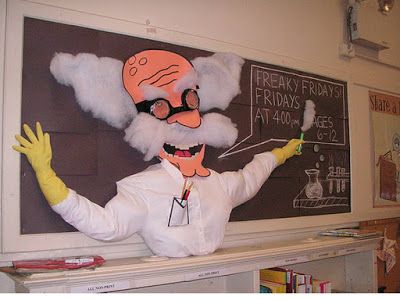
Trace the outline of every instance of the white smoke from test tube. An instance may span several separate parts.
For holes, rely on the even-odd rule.
[[[315,109],[315,105],[313,101],[311,100],[306,100],[305,103],[305,107],[303,120],[303,124],[301,128],[302,132],[306,132],[309,128],[310,129],[313,124],[313,121],[316,113]]]

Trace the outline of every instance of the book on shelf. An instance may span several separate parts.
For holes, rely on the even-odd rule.
[[[319,235],[326,236],[347,237],[362,238],[377,237],[382,235],[381,233],[376,231],[363,229],[345,228],[340,229],[328,230],[320,232]]]
[[[286,284],[279,283],[270,281],[262,280],[260,280],[260,293],[286,293]]]
[[[312,288],[312,292],[315,293],[331,293],[331,282],[326,280],[313,279]]]
[[[284,268],[275,267],[275,268],[264,269],[260,270],[260,280],[270,281],[286,285],[286,292],[288,293],[292,293],[293,289],[293,270]]]
[[[293,272],[293,292],[296,293],[312,293],[312,275],[308,274],[305,274],[297,272]]]
[[[283,287],[285,291],[287,293],[331,293],[331,282],[327,280],[314,279],[312,275],[298,272],[288,268],[275,267],[275,268],[264,269],[260,270],[260,293],[283,293]]]

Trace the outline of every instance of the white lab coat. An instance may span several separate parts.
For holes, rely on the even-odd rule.
[[[110,241],[122,240],[136,233],[140,234],[148,246],[156,255],[174,257],[182,257],[192,255],[205,255],[213,252],[222,244],[226,225],[232,209],[250,199],[256,194],[277,165],[276,157],[270,151],[256,155],[242,170],[234,172],[224,172],[220,174],[211,170],[210,176],[188,178],[194,183],[186,207],[182,208],[178,205],[174,206],[173,213],[182,213],[183,226],[168,226],[171,215],[171,208],[174,196],[180,197],[184,183],[184,178],[178,169],[166,160],[162,160],[160,164],[153,165],[141,172],[125,178],[117,182],[117,195],[103,208],[71,190],[65,200],[52,207],[66,221],[85,234],[95,239]]]

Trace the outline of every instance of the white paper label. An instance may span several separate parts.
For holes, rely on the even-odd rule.
[[[355,253],[363,251],[361,247],[356,247],[358,248],[354,248],[342,249],[338,251],[338,255],[343,255]]]
[[[69,258],[71,259],[67,259],[66,258],[65,263],[70,264],[78,264],[78,265],[86,263],[92,263],[94,262],[94,258]]]
[[[310,257],[311,260],[320,259],[336,256],[336,253],[333,251],[326,251],[328,252],[323,252],[315,253],[311,254]]]
[[[129,281],[116,281],[112,282],[105,282],[93,284],[89,284],[78,286],[73,286],[70,291],[73,293],[98,293],[116,291],[122,290],[130,288],[130,286]]]
[[[308,256],[300,256],[296,257],[293,257],[280,260],[275,261],[276,264],[274,265],[278,266],[282,266],[299,263],[309,261],[309,260]]]
[[[202,279],[206,278],[222,276],[227,274],[228,273],[227,270],[223,269],[217,269],[213,270],[209,270],[198,272],[193,273],[185,274],[185,280],[188,281]]]

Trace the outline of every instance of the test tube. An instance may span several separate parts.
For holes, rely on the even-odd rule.
[[[345,192],[346,182],[344,178],[344,174],[346,169],[345,168],[341,168],[341,174],[342,178],[341,191],[342,193]]]
[[[337,194],[340,193],[341,189],[341,180],[337,178],[336,181],[336,192]],[[340,167],[336,167],[336,177],[339,177],[340,176],[340,172],[341,168]]]

